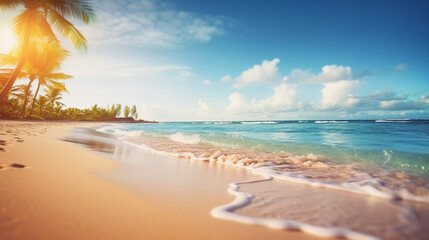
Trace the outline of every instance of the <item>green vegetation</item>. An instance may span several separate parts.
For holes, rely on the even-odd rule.
[[[61,0],[57,1],[47,0],[8,0],[0,2],[0,10],[4,11],[14,9],[22,10],[20,14],[13,19],[12,23],[17,39],[16,47],[7,54],[0,54],[0,118],[18,119],[16,118],[48,120],[91,120],[108,121],[115,120],[121,113],[122,106],[118,104],[105,108],[95,105],[89,109],[67,108],[61,101],[63,94],[68,93],[65,85],[65,81],[74,77],[61,72],[61,65],[66,58],[70,56],[70,52],[62,48],[59,41],[52,28],[53,27],[65,38],[70,40],[79,51],[86,52],[88,47],[86,39],[74,25],[68,20],[76,20],[88,25],[95,19],[95,12],[89,0]],[[132,117],[137,120],[138,115],[135,107],[124,106],[124,117]],[[25,83],[16,85],[17,80]],[[34,81],[38,84],[33,86]]]
[[[18,47],[19,57],[14,69],[11,74],[6,78],[8,79],[3,85],[0,94],[0,104],[4,104],[13,86],[28,58],[32,56],[32,42],[36,41],[40,43],[40,40],[48,43],[53,42],[59,45],[59,40],[50,26],[54,26],[63,37],[70,39],[74,46],[79,50],[85,52],[87,49],[87,42],[85,38],[80,32],[69,20],[77,20],[82,22],[87,25],[95,19],[95,12],[89,1],[83,0],[63,0],[59,1],[45,0],[9,0],[0,2],[0,10],[8,10],[18,8],[23,8],[20,14],[13,19],[13,28],[18,40]]]

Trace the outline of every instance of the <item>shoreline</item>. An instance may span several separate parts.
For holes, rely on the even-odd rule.
[[[211,208],[231,201],[232,197],[225,192],[227,185],[218,180],[228,182],[232,178],[238,180],[235,169],[223,169],[223,174],[227,174],[228,178],[215,178],[207,173],[220,174],[207,166],[197,165],[199,174],[181,177],[189,178],[184,185],[194,182],[194,186],[182,189],[172,189],[168,187],[174,178],[162,183],[160,176],[139,186],[132,186],[127,182],[117,181],[126,179],[123,171],[127,164],[119,163],[97,153],[58,139],[70,135],[69,131],[76,127],[91,127],[101,123],[87,124],[53,123],[0,121],[2,139],[19,137],[25,141],[6,145],[7,152],[0,153],[0,164],[5,167],[0,170],[0,188],[2,212],[0,219],[0,238],[5,239],[124,239],[154,238],[173,239],[258,239],[262,238],[281,239],[288,237],[296,239],[319,239],[314,236],[297,232],[286,232],[214,219],[209,214]],[[171,159],[166,162],[186,164],[180,168],[189,171],[190,163],[179,159]],[[203,175],[207,175],[207,181],[211,180],[209,192],[205,183],[197,180]],[[25,165],[23,169],[11,167],[12,162]],[[202,191],[195,197],[194,187],[198,188]]]
[[[384,236],[388,239],[417,239],[418,235],[429,236],[423,225],[429,222],[429,210],[423,201],[402,201],[395,195],[384,194],[371,186],[358,186],[352,182],[349,186],[355,188],[349,189],[342,185],[336,185],[320,182],[316,182],[309,178],[290,175],[273,168],[273,164],[266,165],[246,157],[251,153],[237,149],[210,147],[193,143],[197,135],[183,135],[182,133],[170,135],[170,139],[166,138],[148,138],[143,135],[144,131],[136,129],[128,133],[122,129],[113,127],[101,128],[100,132],[112,132],[125,142],[129,144],[160,155],[172,156],[179,160],[204,162],[209,165],[234,167],[237,171],[245,169],[255,176],[266,177],[268,186],[273,185],[277,182],[282,182],[283,187],[273,188],[269,192],[259,191],[266,188],[250,188],[251,191],[238,191],[240,184],[252,186],[257,182],[266,182],[259,178],[251,184],[247,181],[230,181],[228,192],[236,197],[233,201],[219,205],[211,211],[212,215],[218,218],[255,225],[261,225],[272,228],[307,232],[320,236],[340,237],[352,239],[379,239]],[[281,207],[285,212],[296,207],[290,203],[289,198],[295,199],[303,194],[310,200],[313,193],[330,208],[335,209],[343,204],[336,199],[341,199],[346,202],[354,202],[351,206],[342,206],[339,216],[337,211],[324,213],[327,216],[332,215],[336,217],[328,219],[332,225],[319,221],[314,221],[313,217],[322,220],[326,218],[318,215],[321,209],[316,209],[312,212],[290,216],[277,212],[277,207]],[[263,155],[267,160],[272,158],[274,162],[280,162],[282,157],[294,160],[292,164],[285,161],[283,166],[297,166],[296,159],[303,159],[306,164],[310,159],[319,163],[319,157],[311,154],[306,157],[282,152],[275,156]],[[375,202],[384,204],[378,205],[380,209],[391,209],[390,218],[385,218],[383,213],[378,215],[370,213],[379,211],[372,207]],[[262,208],[254,209],[254,199],[262,198],[269,201],[257,200]],[[342,224],[344,217],[349,218],[353,216],[357,221]],[[364,214],[352,211],[348,213],[349,207],[351,211],[356,208],[366,210]],[[374,225],[365,223],[366,218],[380,220],[374,222]],[[395,234],[387,232],[395,228],[400,226],[399,232]],[[307,201],[308,206],[319,206],[317,201],[312,203]],[[279,198],[277,193],[292,192]],[[401,238],[402,234],[407,234],[408,238]],[[350,173],[351,168],[345,168],[346,172]],[[278,199],[289,199],[279,203]],[[401,230],[411,228],[410,232]],[[402,220],[407,218],[406,225]],[[336,166],[341,172],[343,168]],[[300,199],[294,204],[300,204]],[[276,207],[270,208],[271,203]],[[270,195],[278,196],[274,198]]]

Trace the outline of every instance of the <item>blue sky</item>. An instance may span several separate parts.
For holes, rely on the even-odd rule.
[[[96,103],[103,106],[114,103],[137,104],[141,118],[161,120],[240,120],[297,119],[429,118],[429,14],[429,1],[395,1],[391,0],[363,1],[300,0],[290,1],[199,1],[195,0],[157,1],[125,1],[93,1],[98,10],[98,22],[93,25],[80,27],[91,45],[87,55],[74,54],[63,66],[63,71],[76,77],[67,84],[70,94],[65,96],[63,102],[70,107],[88,107]],[[0,31],[6,32],[12,13],[0,15]],[[65,43],[66,48],[72,49],[69,43]],[[3,44],[7,35],[3,34]],[[5,51],[6,43],[0,51]]]

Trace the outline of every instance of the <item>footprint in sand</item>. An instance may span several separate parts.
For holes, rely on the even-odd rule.
[[[7,152],[7,150],[3,148],[0,147],[0,152]]]
[[[0,140],[0,145],[5,146],[7,145],[7,141],[3,140]]]
[[[22,164],[14,163],[13,163],[9,165],[10,167],[17,168],[25,168],[26,166]]]

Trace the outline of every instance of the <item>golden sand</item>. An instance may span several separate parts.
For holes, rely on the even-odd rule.
[[[184,165],[176,168],[175,177],[153,174],[151,179],[150,172],[160,170],[158,166],[147,161],[148,167],[141,183],[133,186],[127,177],[127,168],[98,153],[83,148],[75,144],[58,140],[74,127],[91,127],[95,123],[51,122],[28,122],[0,121],[0,147],[4,150],[0,151],[0,239],[319,239],[310,235],[294,232],[287,232],[215,219],[210,216],[210,209],[230,201],[234,198],[226,193],[228,182],[249,178],[244,172],[238,173],[236,169],[225,168],[220,171],[215,171],[207,165],[193,165],[195,169]],[[182,179],[176,187],[170,187],[178,179]],[[156,156],[148,155],[153,162],[157,162]],[[208,191],[201,191],[207,187]]]

